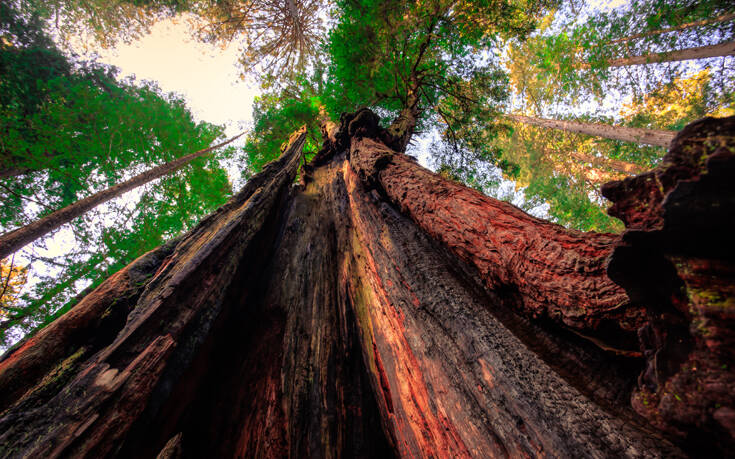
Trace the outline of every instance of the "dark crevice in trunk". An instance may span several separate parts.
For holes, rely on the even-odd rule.
[[[271,311],[263,311],[259,302],[253,300],[262,282],[262,261],[267,259],[272,250],[275,231],[282,213],[281,206],[288,201],[288,194],[284,194],[267,218],[263,227],[246,250],[230,285],[224,294],[220,311],[203,311],[199,320],[192,322],[184,333],[180,356],[171,359],[167,369],[153,394],[152,402],[133,427],[120,453],[120,457],[154,457],[171,437],[181,432],[181,446],[187,457],[203,457],[213,454],[219,457],[231,457],[234,450],[232,443],[237,441],[237,433],[220,431],[221,425],[228,421],[233,425],[240,425],[237,416],[243,416],[243,411],[232,409],[245,397],[254,402],[261,394],[248,394],[256,389],[259,377],[267,373],[280,352],[277,339],[282,332],[283,318]],[[235,376],[242,377],[241,384],[231,381]],[[222,406],[222,396],[230,402]],[[217,445],[218,450],[213,450],[211,445]]]

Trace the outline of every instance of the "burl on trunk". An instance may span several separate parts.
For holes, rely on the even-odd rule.
[[[368,111],[344,116],[298,184],[294,183],[305,131],[295,132],[281,155],[229,202],[180,239],[146,255],[102,284],[67,314],[8,353],[0,363],[0,454],[6,456],[157,457],[371,457],[606,456],[648,457],[681,456],[693,445],[731,446],[733,401],[726,392],[732,373],[732,252],[726,240],[702,238],[704,246],[676,242],[732,220],[733,185],[721,178],[732,173],[732,121],[710,122],[682,133],[663,166],[650,174],[666,185],[652,189],[626,182],[610,189],[620,216],[653,203],[650,216],[625,218],[630,228],[623,237],[566,230],[437,176],[387,146],[395,142]],[[683,207],[703,205],[694,221]],[[719,208],[708,201],[716,190]]]

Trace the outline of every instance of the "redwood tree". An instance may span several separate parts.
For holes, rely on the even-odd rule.
[[[688,448],[725,448],[732,445],[732,312],[732,249],[719,225],[731,224],[735,201],[730,175],[735,165],[732,148],[735,119],[707,120],[687,128],[677,137],[664,164],[653,172],[609,186],[607,192],[630,229],[623,237],[564,229],[431,173],[385,144],[395,142],[370,111],[344,116],[340,129],[313,160],[301,184],[294,184],[306,130],[295,133],[280,158],[251,179],[237,196],[184,236],[144,256],[106,281],[68,313],[8,353],[0,363],[0,442],[4,456],[195,456],[454,456],[524,455],[679,456]],[[609,255],[611,274],[626,290],[606,276]],[[649,187],[655,174],[665,187]],[[691,237],[707,229],[708,238]]]
[[[661,167],[604,189],[629,229],[622,235],[574,231],[546,222],[424,169],[402,151],[428,116],[450,116],[454,127],[473,122],[483,100],[502,101],[502,75],[465,57],[492,38],[492,31],[529,32],[528,25],[491,17],[474,32],[465,14],[473,3],[432,1],[412,4],[388,1],[370,10],[355,2],[339,2],[350,15],[333,31],[332,68],[344,83],[313,110],[322,118],[341,104],[369,101],[397,118],[385,129],[370,109],[341,114],[339,126],[325,123],[323,146],[307,166],[299,170],[307,128],[295,132],[277,159],[250,178],[242,191],[188,233],[147,254],[108,279],[55,322],[15,347],[0,362],[0,453],[7,456],[156,457],[311,457],[470,457],[505,456],[678,457],[690,453],[722,453],[735,446],[733,383],[733,255],[729,232],[735,212],[733,181],[735,119],[705,120],[680,131]],[[487,3],[489,13],[511,6],[522,9],[523,1]],[[361,31],[370,41],[339,40]]]

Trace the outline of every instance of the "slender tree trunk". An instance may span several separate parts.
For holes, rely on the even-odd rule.
[[[636,56],[624,57],[610,60],[606,62],[606,67],[616,67],[657,63],[671,62],[727,56],[735,55],[735,42],[727,42],[720,44],[689,48],[666,52],[652,53]],[[581,63],[578,67],[586,69],[591,67],[589,63]]]
[[[604,124],[538,118],[519,115],[504,115],[508,119],[519,122],[551,129],[557,129],[576,133],[589,135],[616,140],[659,146],[667,148],[677,133],[672,131],[657,130],[608,125]]]
[[[148,170],[122,183],[118,184],[71,204],[27,225],[4,234],[0,238],[0,259],[20,249],[31,242],[51,232],[97,206],[151,181],[171,173],[183,167],[195,159],[204,155],[215,149],[230,143],[243,134],[239,135],[219,144],[176,159]]]
[[[630,395],[643,367],[682,371],[671,348],[646,348],[645,357],[629,347],[653,321],[671,314],[628,299],[636,290],[624,291],[605,276],[606,259],[622,247],[619,235],[574,232],[529,216],[515,208],[440,178],[384,144],[376,116],[344,116],[338,133],[300,186],[293,185],[306,130],[293,135],[283,155],[253,178],[239,194],[170,247],[148,254],[98,287],[75,308],[0,360],[0,454],[8,456],[229,457],[488,457],[503,456],[680,457],[683,453],[629,408]],[[713,168],[701,184],[720,205],[732,201],[732,154],[724,143],[733,137],[726,132],[690,131],[686,147],[671,153],[666,166],[680,178],[667,177],[667,204],[676,210],[677,199],[697,199],[680,187],[697,186],[683,166],[701,167],[701,150],[690,154],[693,145],[723,146],[708,156],[722,162],[719,176]],[[708,447],[727,444],[728,435],[709,422],[725,422],[733,403],[723,394],[709,397],[713,390],[730,387],[722,376],[733,373],[702,339],[697,352],[721,373],[685,373],[696,384],[710,384],[703,425],[687,424]],[[646,212],[641,205],[654,195],[630,193],[624,184],[614,192],[618,207]],[[708,256],[696,251],[697,239],[677,261],[702,267]],[[657,334],[674,342],[691,331],[658,323]],[[623,263],[633,254],[650,254],[652,247],[628,248],[628,258],[617,259],[618,274],[636,275]],[[724,339],[733,334],[714,314],[707,325]],[[725,274],[733,266],[719,257],[707,272]],[[667,429],[666,404],[651,419]],[[731,212],[731,204],[702,207],[708,212]],[[687,393],[679,393],[682,413],[691,407]],[[632,217],[629,226],[640,230],[646,222]],[[666,286],[653,282],[650,294]],[[104,329],[97,324],[116,316]]]
[[[673,32],[685,30],[690,28],[715,24],[730,21],[735,19],[735,13],[727,13],[715,17],[703,19],[702,20],[681,24],[677,26],[668,28],[653,30],[620,38],[607,43],[609,44],[616,44],[647,37]]]

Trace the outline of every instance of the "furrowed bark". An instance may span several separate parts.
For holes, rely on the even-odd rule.
[[[87,197],[54,212],[27,225],[4,234],[0,238],[0,259],[22,248],[31,242],[42,237],[99,205],[121,195],[126,192],[180,169],[195,159],[204,155],[215,149],[230,143],[243,134],[239,135],[219,144],[181,157],[151,169],[121,183]]]
[[[189,360],[198,340],[205,334],[222,303],[219,291],[226,288],[233,278],[239,259],[264,224],[267,216],[293,180],[306,133],[302,130],[292,138],[290,146],[278,161],[272,163],[224,206],[187,234],[145,287],[121,329],[113,341],[91,356],[75,353],[68,356],[34,387],[34,381],[23,380],[23,368],[5,380],[1,393],[8,387],[16,387],[14,393],[23,393],[16,388],[27,384],[28,390],[7,409],[0,420],[0,454],[4,456],[101,456],[113,453],[147,405],[157,398],[151,396],[170,389],[170,377],[177,372],[177,366]],[[4,359],[8,366],[22,367],[27,353],[36,350],[32,343],[14,351]],[[57,323],[67,321],[73,327],[75,308],[50,326],[59,328]],[[55,383],[60,374],[68,379],[59,388]],[[120,296],[126,292],[108,284]],[[197,283],[208,288],[191,289]]]
[[[111,341],[116,331],[122,328],[125,319],[140,295],[147,280],[152,277],[163,261],[173,251],[173,244],[167,244],[142,256],[126,267],[109,278],[91,293],[87,295],[70,311],[9,351],[0,360],[0,413],[32,387],[55,366],[55,386],[66,377],[82,357],[89,356]]]
[[[516,299],[518,309],[534,318],[548,318],[584,336],[588,336],[622,352],[637,350],[637,330],[645,321],[642,308],[631,305],[625,292],[606,276],[605,263],[618,237],[612,234],[581,233],[532,217],[510,204],[490,198],[432,173],[405,156],[397,154],[378,142],[364,138],[351,143],[351,163],[358,173],[367,180],[374,182],[387,197],[413,219],[425,232],[443,243],[459,257],[477,269],[486,288]]]
[[[617,140],[664,147],[667,148],[676,134],[674,131],[668,131],[626,127],[622,126],[614,126],[602,124],[538,118],[519,115],[504,115],[508,119],[519,122],[551,129],[557,129],[577,133],[607,138]]]
[[[474,288],[464,272],[416,225],[376,192],[367,193],[357,174],[346,163],[342,169],[350,200],[352,225],[363,248],[357,251],[352,282],[363,336],[375,387],[379,390],[378,400],[401,457],[422,457],[616,456],[645,457],[680,453],[670,443],[633,427],[607,413],[563,379],[521,341],[492,312],[503,308],[499,298]]]

